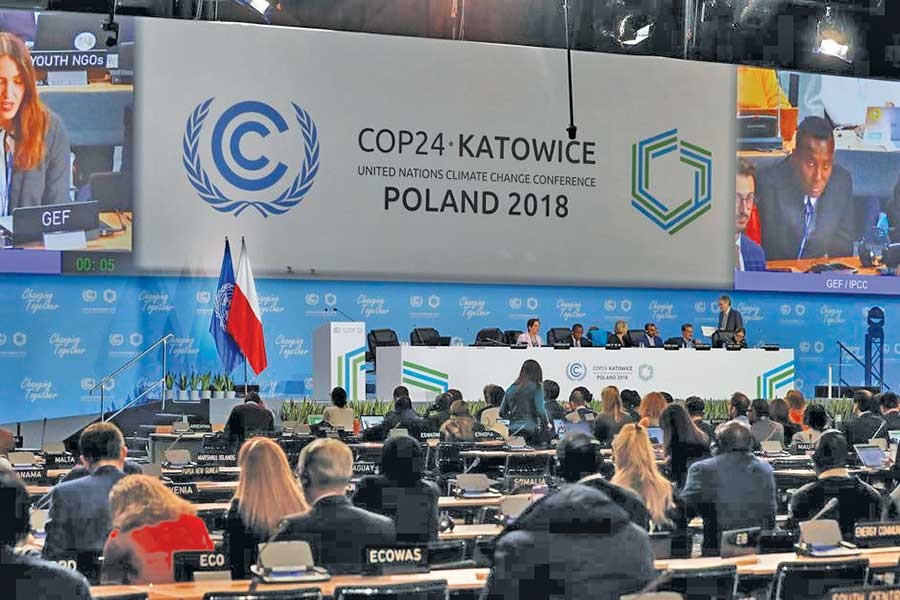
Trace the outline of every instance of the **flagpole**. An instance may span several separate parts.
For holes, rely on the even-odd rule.
[[[244,375],[245,381],[244,394],[245,399],[248,394],[248,362],[246,356],[244,356]]]

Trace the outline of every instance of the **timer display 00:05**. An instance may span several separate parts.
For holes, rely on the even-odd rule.
[[[108,273],[116,272],[117,264],[116,258],[112,257],[94,258],[86,256],[80,256],[75,259],[74,264],[76,272],[81,273],[99,272]]]

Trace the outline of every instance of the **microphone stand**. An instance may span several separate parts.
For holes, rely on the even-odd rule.
[[[574,121],[574,109],[573,88],[572,67],[569,12],[569,0],[563,0],[563,4],[565,23],[565,36],[567,63],[568,81],[568,89],[569,111],[570,123],[566,130],[570,140],[575,140],[577,135],[577,127]]]

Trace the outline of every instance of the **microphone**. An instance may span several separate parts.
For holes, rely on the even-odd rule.
[[[262,561],[262,557],[266,548],[280,535],[287,529],[290,524],[289,519],[282,519],[273,532],[259,549],[257,559],[257,565],[262,572],[265,568],[265,566]]]
[[[463,474],[467,474],[481,463],[481,459],[480,457],[476,457],[474,461],[464,470]]]
[[[824,507],[809,520],[811,521],[820,520],[826,515],[831,512],[839,506],[839,502],[838,498],[833,498],[827,502]]]
[[[336,307],[332,307],[332,311],[333,311],[343,316],[349,320],[354,322],[357,321],[348,315],[348,314]]]

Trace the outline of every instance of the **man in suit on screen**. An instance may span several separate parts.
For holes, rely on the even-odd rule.
[[[760,173],[757,192],[762,234],[762,245],[768,260],[792,260],[810,258],[851,256],[855,233],[855,219],[852,200],[852,180],[848,171],[833,162],[835,145],[832,128],[823,118],[813,116],[805,118],[798,128],[796,148],[790,156]]]

